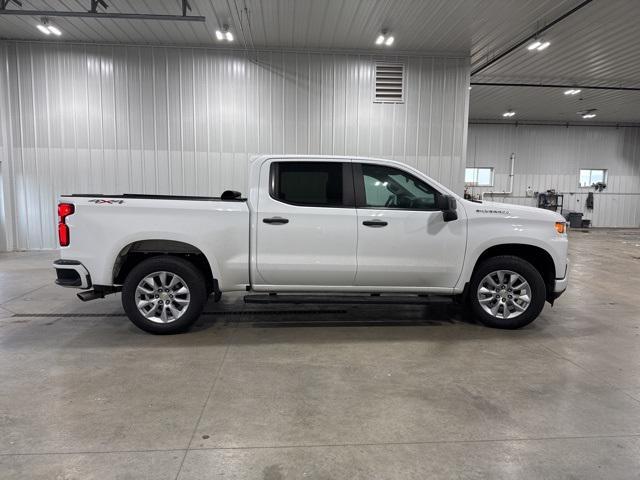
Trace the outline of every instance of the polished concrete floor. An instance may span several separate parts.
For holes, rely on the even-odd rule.
[[[492,330],[469,322],[454,305],[412,306],[350,306],[296,307],[243,305],[241,296],[228,296],[219,304],[211,303],[193,332],[178,336],[151,336],[136,329],[124,316],[117,296],[82,304],[72,291],[52,286],[51,252],[0,254],[0,479],[324,479],[443,479],[640,478],[640,230],[571,232],[571,283],[568,291],[533,324],[519,331]]]

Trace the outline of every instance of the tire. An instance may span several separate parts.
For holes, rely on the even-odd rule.
[[[122,290],[122,304],[129,319],[140,329],[153,334],[172,334],[184,332],[198,319],[207,300],[206,282],[201,272],[191,263],[181,258],[164,255],[150,258],[141,262],[133,268],[126,278]],[[143,307],[138,308],[139,302]]]
[[[468,301],[473,314],[481,323],[488,327],[504,329],[517,329],[527,325],[537,318],[544,306],[546,299],[546,288],[545,283],[539,271],[527,261],[519,257],[506,255],[493,257],[485,260],[477,267],[470,281],[468,293]]]

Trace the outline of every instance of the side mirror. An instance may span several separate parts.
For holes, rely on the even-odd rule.
[[[443,211],[443,220],[446,222],[457,220],[458,216],[456,211],[457,205],[456,200],[453,196],[445,195],[439,195],[437,201],[437,205],[439,210]]]

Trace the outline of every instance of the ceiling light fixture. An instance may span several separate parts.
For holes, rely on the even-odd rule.
[[[581,92],[581,89],[569,89],[564,92],[564,95],[575,95]]]
[[[527,50],[532,51],[542,51],[549,47],[550,46],[550,42],[549,41],[545,41],[542,39],[536,38],[527,46]]]
[[[531,51],[532,50],[536,49],[542,44],[540,41],[536,40],[533,41],[535,42],[530,43],[527,47],[527,49]]]
[[[584,119],[589,119],[594,118],[598,115],[595,112],[598,110],[594,108],[595,109],[590,109],[577,112],[578,116],[579,115]]]
[[[540,51],[545,50],[546,48],[550,46],[550,42],[548,41],[544,42],[535,50]]]
[[[381,45],[390,46],[394,43],[395,39],[393,35],[389,35],[387,29],[383,29],[380,33],[376,38],[375,43],[377,45]]]
[[[233,42],[234,40],[234,36],[230,30],[229,29],[229,25],[224,24],[222,30],[217,30],[215,31],[216,39],[219,41],[223,41],[225,40],[229,42]]]
[[[503,113],[502,116],[508,118],[512,117],[514,116],[516,112],[512,110],[510,110],[508,111]]]
[[[62,32],[56,27],[50,24],[49,23],[48,18],[45,17],[41,18],[41,23],[36,26],[38,30],[42,33],[46,35],[48,35],[52,33],[57,36],[63,35],[62,34]]]

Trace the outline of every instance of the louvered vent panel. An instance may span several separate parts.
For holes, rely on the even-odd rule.
[[[402,103],[404,100],[404,64],[376,63],[375,72],[375,83],[374,102],[393,103]]]

